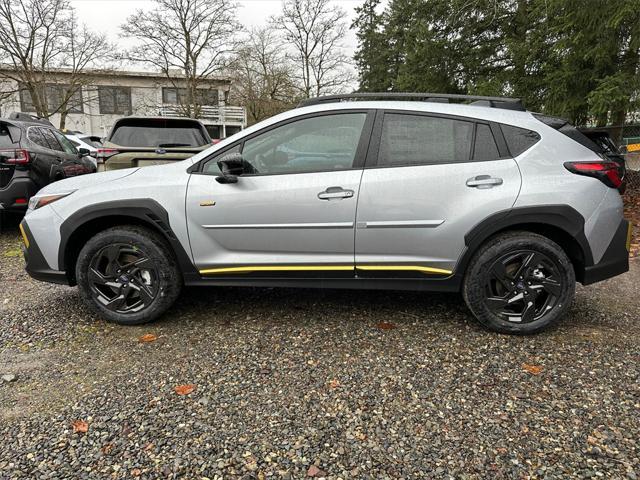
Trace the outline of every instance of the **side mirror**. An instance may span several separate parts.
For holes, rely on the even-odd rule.
[[[217,163],[218,166],[222,173],[221,176],[216,177],[216,182],[223,184],[238,183],[238,177],[244,173],[254,173],[254,170],[251,164],[245,161],[240,153],[232,153],[221,158]]]
[[[90,156],[91,153],[89,149],[83,148],[79,148],[77,149],[79,157]]]

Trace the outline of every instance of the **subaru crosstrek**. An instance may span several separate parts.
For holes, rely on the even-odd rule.
[[[107,320],[130,326],[156,319],[174,303],[184,285],[357,288],[461,292],[470,310],[484,326],[503,333],[534,333],[557,321],[570,308],[577,281],[587,285],[628,271],[629,230],[618,189],[623,182],[624,169],[605,155],[598,146],[564,121],[530,113],[515,99],[424,94],[357,94],[308,100],[298,108],[261,122],[183,162],[146,168],[118,170],[61,181],[46,187],[31,199],[29,211],[21,225],[28,273],[36,279],[78,286],[82,298]]]

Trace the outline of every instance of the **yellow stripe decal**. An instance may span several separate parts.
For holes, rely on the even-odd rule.
[[[354,271],[354,266],[342,265],[344,266],[254,266],[232,267],[224,267],[200,270],[200,274],[204,275],[211,274],[238,273],[260,272],[279,271]],[[430,267],[411,265],[360,265],[355,267],[358,270],[383,271],[416,271],[424,273],[450,275],[453,271]]]
[[[354,271],[354,266],[245,266],[243,267],[227,267],[210,269],[200,270],[200,274],[238,273],[270,271]]]
[[[629,222],[628,225],[628,229],[626,243],[626,248],[629,253],[631,249],[632,234],[633,230],[633,226],[631,222]]]
[[[26,248],[29,248],[29,240],[26,234],[22,224],[20,224],[19,227],[23,240],[24,243]]]
[[[452,274],[452,271],[448,270],[430,267],[419,266],[413,265],[385,265],[381,266],[371,265],[360,265],[356,267],[359,270],[384,271],[418,271],[423,273],[444,274],[448,275]]]

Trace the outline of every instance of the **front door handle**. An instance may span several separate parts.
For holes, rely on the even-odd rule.
[[[324,191],[318,193],[318,198],[322,200],[328,200],[337,199],[350,198],[354,196],[354,190],[346,190],[338,186],[333,187],[329,187]]]
[[[473,177],[467,180],[466,185],[469,187],[474,187],[480,189],[484,189],[491,188],[503,184],[503,179],[501,178],[492,177],[488,175],[478,175],[480,176]]]

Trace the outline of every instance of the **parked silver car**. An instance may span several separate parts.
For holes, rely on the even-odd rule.
[[[590,284],[628,271],[629,227],[619,193],[623,172],[590,141],[567,123],[525,111],[515,99],[424,94],[355,94],[307,100],[301,107],[266,120],[182,162],[148,168],[119,170],[58,182],[41,190],[32,200],[22,226],[28,273],[40,280],[78,285],[83,299],[107,319],[122,324],[138,324],[155,319],[172,305],[184,285],[319,287],[462,292],[469,309],[484,326],[500,332],[533,334],[557,320],[569,309],[577,281]]]

